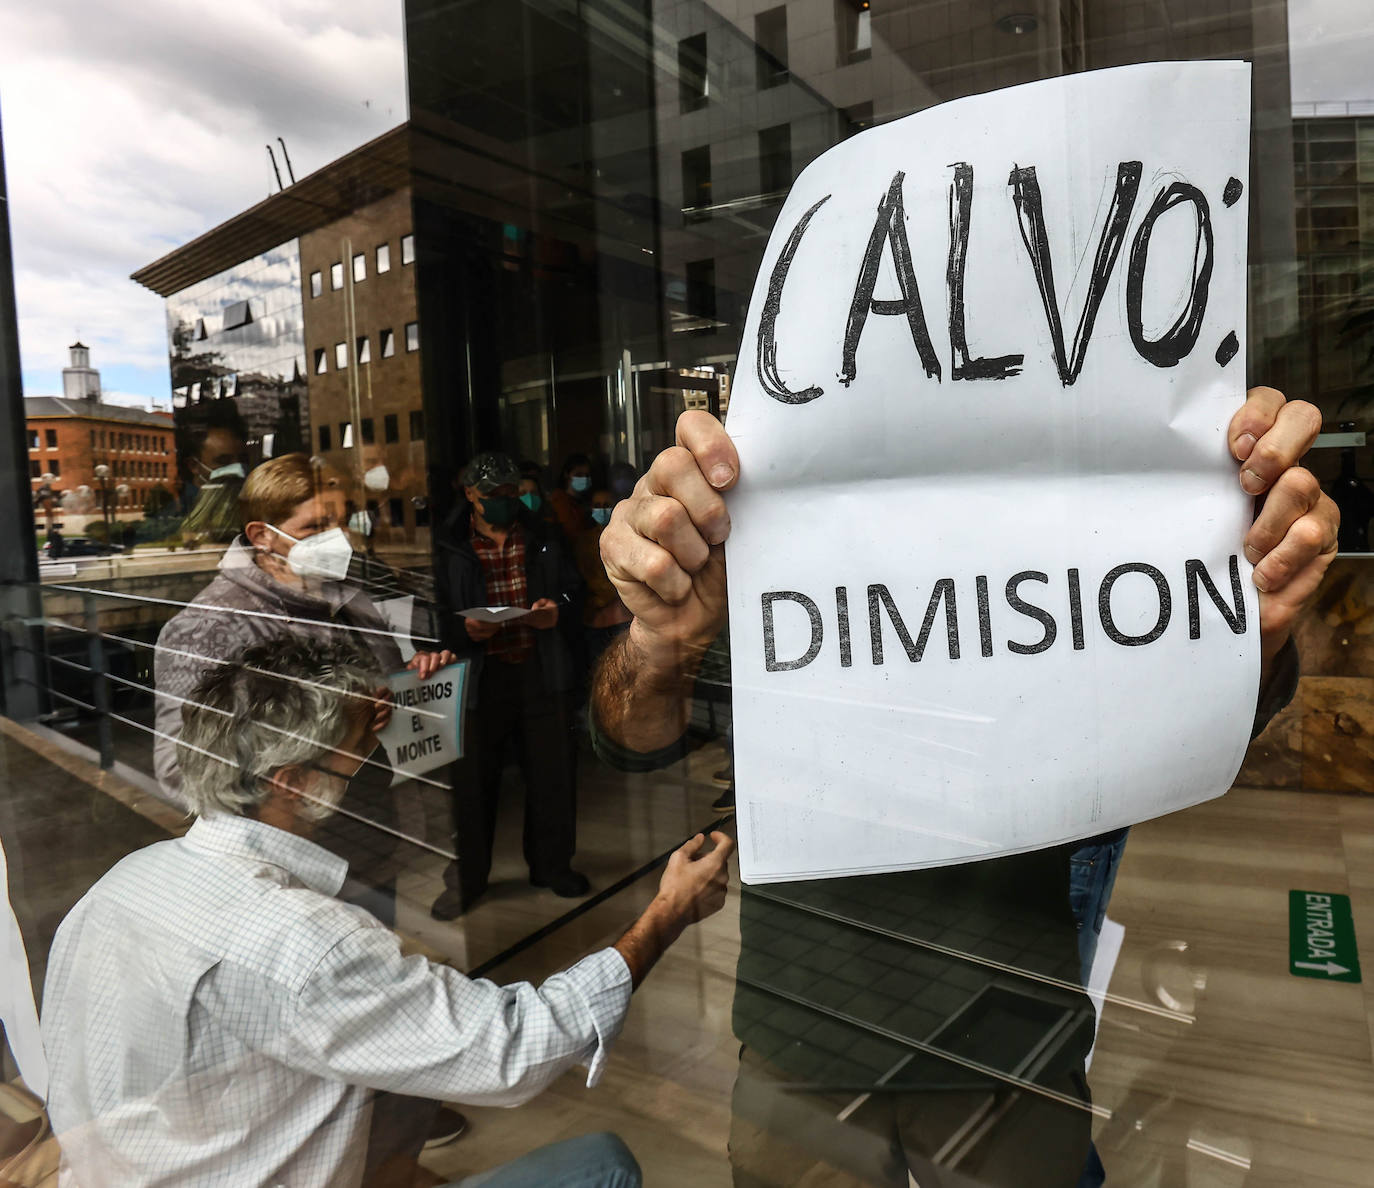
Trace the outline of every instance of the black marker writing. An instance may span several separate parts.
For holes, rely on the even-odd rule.
[[[860,270],[846,326],[840,380],[847,387],[856,377],[856,351],[870,312],[881,315],[905,315],[926,376],[940,378],[941,370],[926,323],[906,232],[902,188],[905,174],[899,171],[895,175],[884,198],[879,203],[877,216]],[[902,297],[898,300],[878,300],[873,297],[884,244],[889,245]]]

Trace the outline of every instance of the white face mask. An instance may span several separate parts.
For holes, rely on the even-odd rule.
[[[292,572],[302,577],[311,576],[336,581],[342,580],[347,574],[353,550],[344,531],[337,527],[303,539],[298,539],[269,524],[270,529],[294,543],[285,558]]]
[[[366,511],[357,511],[350,516],[349,527],[356,534],[366,537],[372,535],[373,523],[371,515]]]
[[[349,781],[342,776],[322,773],[317,771],[308,796],[302,796],[298,803],[298,814],[307,821],[318,823],[326,819],[335,813],[347,790]]]
[[[231,477],[241,479],[245,478],[245,471],[242,463],[234,463],[214,469],[210,472],[208,481],[212,482]]]
[[[363,484],[368,490],[377,491],[384,491],[390,488],[390,478],[388,469],[384,464],[373,467],[366,471],[363,477]]]

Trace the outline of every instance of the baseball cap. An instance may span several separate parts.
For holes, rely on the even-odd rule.
[[[472,458],[463,468],[458,478],[462,485],[474,487],[482,494],[486,494],[504,485],[518,485],[521,475],[519,468],[507,454],[495,452],[483,452]]]

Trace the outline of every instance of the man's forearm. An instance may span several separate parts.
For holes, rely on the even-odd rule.
[[[614,946],[625,962],[630,972],[633,987],[637,988],[662,955],[681,934],[686,925],[664,900],[656,898]]]
[[[594,677],[591,704],[595,727],[612,742],[632,752],[649,753],[674,745],[685,733],[690,715],[691,688],[705,649],[683,646],[646,648],[632,624],[606,651]]]

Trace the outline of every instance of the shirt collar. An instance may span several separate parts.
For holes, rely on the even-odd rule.
[[[197,818],[186,835],[187,842],[200,849],[264,862],[281,868],[311,889],[329,896],[336,896],[342,888],[348,869],[346,861],[313,842],[291,833],[249,818],[230,814]]]

